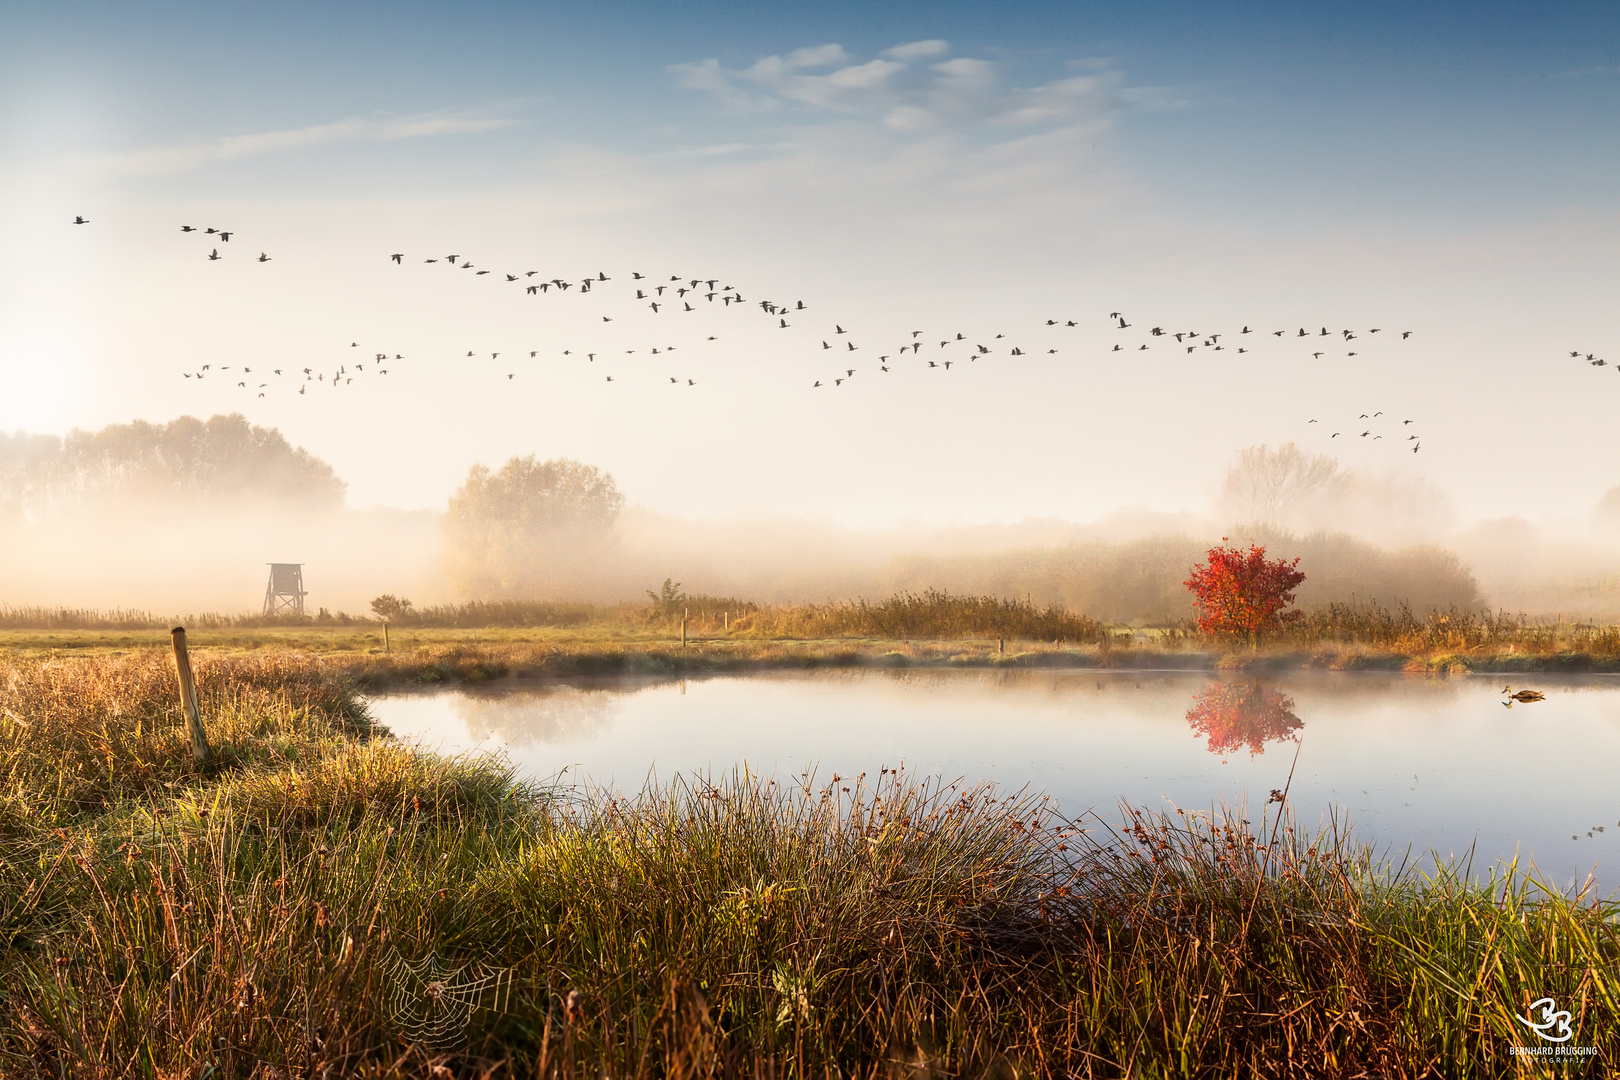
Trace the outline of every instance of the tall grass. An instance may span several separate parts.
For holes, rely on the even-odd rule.
[[[266,615],[251,613],[230,614],[214,612],[163,617],[141,609],[108,609],[0,605],[0,629],[56,631],[67,630],[101,630],[126,631],[167,629],[178,624],[197,629],[223,629],[309,626],[318,622],[352,624],[357,620],[341,612],[337,617],[321,611],[324,616]]]
[[[1100,641],[1104,628],[1100,622],[1057,605],[1040,607],[1029,601],[988,596],[961,596],[930,588],[920,593],[901,593],[873,603],[864,599],[840,603],[778,607],[762,610],[734,623],[739,632],[773,636],[826,637],[858,636],[897,639],[983,636],[1066,641],[1077,643]]]
[[[1478,885],[1457,870],[1388,872],[1342,832],[1299,832],[1285,811],[1151,814],[1125,806],[1117,817],[1064,821],[1042,797],[947,784],[880,767],[875,775],[778,778],[739,772],[658,782],[633,795],[525,783],[497,758],[442,758],[404,747],[370,729],[352,690],[313,661],[213,662],[198,671],[222,767],[203,774],[191,767],[160,657],[3,662],[0,746],[8,822],[0,840],[0,1076],[519,1076],[875,1075],[1500,1077],[1541,1075],[1507,1050],[1528,1038],[1515,1016],[1546,995],[1574,1013],[1578,1039],[1602,1055],[1570,1075],[1602,1075],[1620,1062],[1620,947],[1613,903],[1541,889],[1520,871]]]
[[[1425,653],[1484,653],[1510,651],[1538,655],[1570,653],[1609,657],[1620,655],[1620,627],[1487,611],[1433,610],[1420,615],[1404,603],[1392,609],[1376,604],[1335,604],[1306,613],[1273,640],[1297,644],[1333,642],[1374,646],[1400,652]]]

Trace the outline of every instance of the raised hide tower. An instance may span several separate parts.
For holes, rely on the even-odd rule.
[[[269,616],[290,614],[300,616],[305,615],[304,598],[307,594],[303,587],[301,564],[271,563],[268,583],[264,601],[263,614]]]

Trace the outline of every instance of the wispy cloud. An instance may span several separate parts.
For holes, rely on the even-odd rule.
[[[736,112],[770,113],[793,109],[839,117],[870,119],[893,131],[915,133],[974,124],[1050,127],[1092,120],[1113,109],[1146,103],[1143,95],[1124,89],[1119,72],[1105,63],[1091,63],[1085,74],[1026,87],[1007,86],[1005,68],[995,61],[965,56],[951,57],[948,42],[932,39],[899,44],[866,61],[858,60],[836,42],[765,57],[742,69],[728,69],[712,58],[668,68],[681,86],[709,93]]]
[[[306,127],[227,136],[185,143],[142,147],[98,157],[94,163],[102,170],[119,175],[146,176],[192,172],[208,164],[352,141],[388,141],[442,136],[477,134],[509,126],[516,121],[487,113],[447,110],[400,117],[350,119]]]
[[[1565,70],[1552,73],[1547,77],[1554,79],[1582,79],[1595,77],[1612,76],[1620,74],[1620,65],[1607,65]]]

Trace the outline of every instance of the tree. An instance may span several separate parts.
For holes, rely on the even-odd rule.
[[[658,615],[673,616],[681,613],[689,601],[689,596],[681,589],[681,583],[676,583],[670,578],[666,578],[659,593],[649,590],[645,591],[650,600],[653,612]]]
[[[1278,526],[1308,499],[1342,485],[1347,478],[1332,457],[1302,452],[1291,442],[1275,450],[1263,444],[1240,451],[1237,460],[1227,473],[1222,488],[1222,503],[1229,513],[1237,514],[1240,522]]]
[[[216,506],[237,506],[254,501],[305,509],[335,509],[341,505],[345,486],[327,463],[292,445],[276,429],[253,426],[240,414],[215,415],[205,421],[186,415],[164,424],[135,421],[90,432],[75,430],[62,439],[54,436],[0,435],[0,517],[35,519],[78,506],[131,502],[167,504],[195,502]]]
[[[374,614],[385,621],[397,621],[414,613],[413,603],[409,599],[397,597],[392,594],[384,594],[372,600],[370,606]]]
[[[1195,594],[1199,629],[1208,632],[1242,637],[1253,646],[1258,646],[1262,634],[1279,630],[1283,625],[1300,619],[1301,612],[1282,610],[1295,599],[1295,590],[1306,576],[1296,568],[1300,560],[1267,560],[1264,548],[1252,542],[1248,549],[1220,546],[1208,550],[1206,565],[1195,566],[1184,585]]]
[[[578,574],[599,557],[624,501],[610,474],[567,458],[538,462],[530,456],[511,459],[496,473],[481,465],[472,467],[466,481],[450,499],[446,523],[452,573],[467,594],[481,598],[534,596],[579,585]]]

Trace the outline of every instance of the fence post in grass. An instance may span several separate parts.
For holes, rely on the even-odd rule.
[[[1005,650],[1005,638],[998,638],[998,654],[1004,654]]]
[[[384,648],[385,654],[390,652],[390,646],[388,629],[388,625],[385,620],[382,624],[382,633],[384,644]]]
[[[681,644],[683,648],[687,645],[687,616],[683,615],[681,622]]]
[[[211,754],[202,721],[186,641],[185,627],[175,627],[172,631],[173,647],[182,707],[185,714],[196,762],[200,765],[208,764]]]

